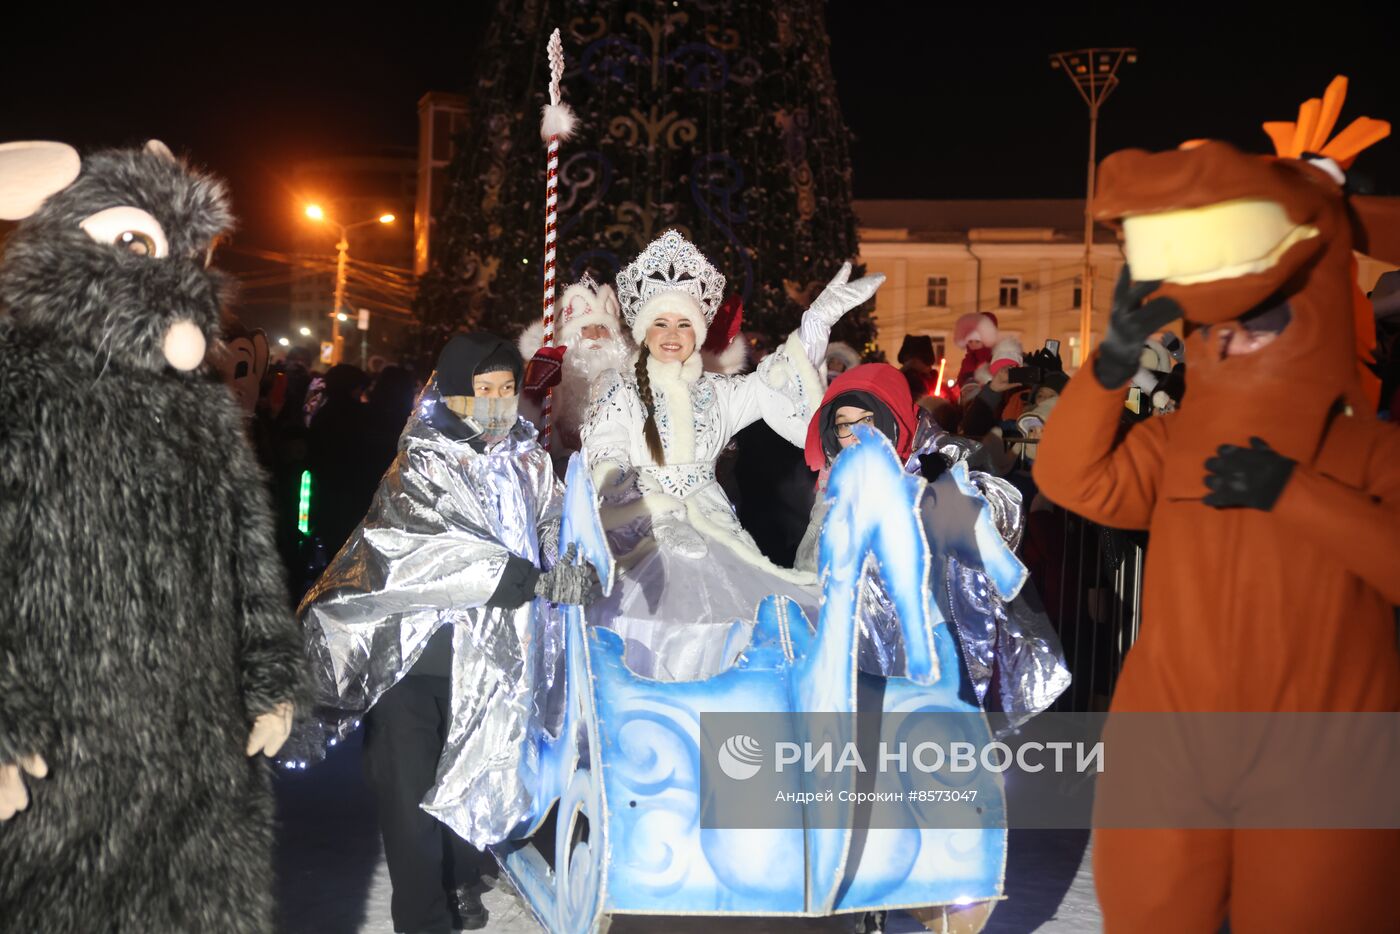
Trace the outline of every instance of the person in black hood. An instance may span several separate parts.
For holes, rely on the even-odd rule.
[[[517,658],[501,672],[502,653],[523,651],[516,633],[533,630],[532,603],[537,596],[554,603],[587,604],[598,582],[591,566],[574,564],[570,555],[547,566],[556,551],[562,490],[530,424],[519,419],[514,408],[523,364],[513,344],[489,334],[465,334],[450,339],[399,443],[398,451],[362,524],[308,595],[299,611],[318,673],[317,697],[340,736],[365,709],[364,765],[376,802],[393,891],[391,909],[396,931],[444,933],[486,925],[479,884],[491,864],[465,837],[483,845],[500,841],[499,815],[512,750],[481,746],[492,737],[526,726],[517,720],[533,708],[529,684],[512,672],[530,665]],[[439,776],[446,776],[448,804],[439,801]],[[489,692],[475,690],[484,673],[493,686]]]
[[[429,424],[453,440],[466,440],[478,453],[502,439],[517,421],[517,396],[523,372],[523,359],[513,344],[491,334],[473,333],[454,336],[444,348],[439,357],[434,386],[445,407],[431,407],[428,417]]]
[[[311,528],[329,555],[335,555],[365,515],[379,478],[369,464],[367,409],[359,397],[367,379],[359,367],[341,363],[331,368],[325,376],[324,400],[311,419],[307,434],[308,466],[312,473],[313,493],[310,509]]]
[[[367,395],[366,408],[368,431],[369,465],[376,484],[391,465],[397,453],[399,439],[412,411],[417,388],[412,372],[403,367],[391,365],[380,371]]]

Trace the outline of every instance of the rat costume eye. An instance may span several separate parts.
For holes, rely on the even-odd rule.
[[[165,258],[169,251],[168,242],[160,223],[146,211],[130,206],[121,206],[107,209],[91,215],[80,223],[82,228],[95,242],[114,245],[137,256],[155,258]]]
[[[117,238],[116,245],[121,246],[128,251],[140,256],[152,256],[156,251],[156,243],[150,236],[139,231],[123,231]]]

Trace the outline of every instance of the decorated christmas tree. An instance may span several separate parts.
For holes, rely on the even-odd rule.
[[[851,197],[848,133],[837,102],[822,5],[818,0],[501,0],[480,47],[476,77],[469,89],[471,126],[448,173],[449,189],[435,227],[431,269],[421,282],[416,310],[432,337],[465,326],[512,334],[540,315],[546,156],[539,125],[549,79],[546,45],[553,29],[561,28],[566,62],[562,96],[578,115],[578,128],[562,149],[559,177],[558,278],[563,286],[587,272],[604,282],[666,228],[677,227],[710,257],[745,303],[745,330],[776,339],[796,326],[801,312],[858,247]],[[867,307],[849,314],[832,336],[862,349],[871,344],[875,330]]]

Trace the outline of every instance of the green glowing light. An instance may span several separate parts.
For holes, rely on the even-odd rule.
[[[309,536],[309,513],[311,498],[311,488],[312,484],[310,471],[304,471],[301,477],[299,499],[299,511],[298,528],[301,534]]]

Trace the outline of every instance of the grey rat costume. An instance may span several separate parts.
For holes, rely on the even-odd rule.
[[[66,145],[0,145],[0,218],[25,218],[9,239],[0,271],[0,573],[0,768],[36,755],[47,765],[47,776],[28,775],[29,808],[0,823],[0,930],[22,932],[270,932],[272,801],[267,760],[248,755],[280,746],[302,667],[297,633],[287,606],[264,489],[232,395],[199,361],[217,329],[223,278],[206,265],[213,241],[232,223],[222,184],[177,162],[161,144],[79,158]]]

